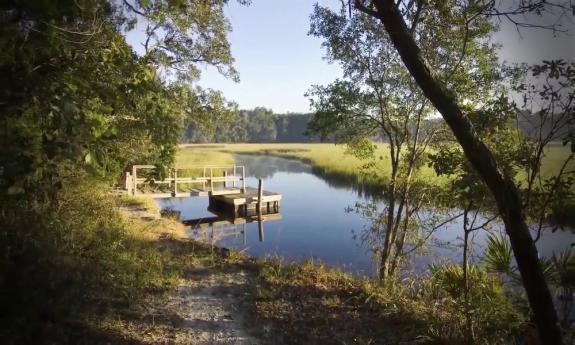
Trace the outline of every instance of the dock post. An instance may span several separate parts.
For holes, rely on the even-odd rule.
[[[244,193],[246,192],[245,179],[245,166],[242,166],[242,187],[241,192]]]
[[[213,193],[213,169],[214,168],[210,167],[210,193]]]
[[[232,188],[235,188],[236,186],[236,166],[234,163],[233,168],[233,175]]]
[[[258,179],[258,200],[257,205],[258,225],[259,241],[262,242],[264,241],[264,233],[262,212],[263,202],[262,203],[263,195],[263,181],[260,177],[260,179]]]
[[[132,180],[133,184],[132,193],[134,196],[137,194],[137,167],[134,165],[132,168]]]
[[[178,196],[177,195],[177,169],[174,168],[173,172],[174,190],[174,197]]]
[[[125,188],[126,188],[128,196],[129,195],[133,194],[132,193],[133,182],[132,181],[130,172],[126,172]]]
[[[224,190],[227,186],[227,179],[228,173],[227,175],[227,170],[224,170],[223,174],[224,178],[224,180],[223,184]]]

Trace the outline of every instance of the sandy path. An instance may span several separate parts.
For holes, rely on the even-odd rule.
[[[219,344],[237,344],[242,345],[261,344],[258,340],[248,334],[247,326],[245,322],[247,316],[245,308],[241,308],[241,303],[248,295],[250,274],[236,267],[206,266],[196,264],[187,268],[177,288],[162,299],[150,299],[147,310],[146,322],[131,322],[123,326],[137,339],[136,343],[151,344],[192,344],[196,345]],[[137,207],[122,207],[120,211],[130,218],[144,222],[153,222],[161,217],[156,212]]]
[[[166,305],[165,310],[172,314],[173,326],[177,329],[183,329],[188,337],[191,336],[194,340],[194,344],[259,344],[256,340],[248,335],[244,325],[245,315],[240,305],[240,300],[245,297],[247,286],[247,278],[245,272],[213,272],[213,269],[206,270],[199,268],[189,273],[190,279],[183,281],[178,288],[176,293],[170,296]]]

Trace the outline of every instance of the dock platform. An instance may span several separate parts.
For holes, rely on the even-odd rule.
[[[217,210],[221,210],[236,217],[244,217],[257,214],[258,208],[258,188],[246,187],[244,192],[235,194],[209,195],[209,208]],[[262,191],[262,198],[261,203],[262,213],[268,214],[273,213],[279,213],[281,197],[281,194],[267,191]]]

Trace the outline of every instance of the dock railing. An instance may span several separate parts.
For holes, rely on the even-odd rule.
[[[131,172],[126,172],[125,188],[129,194],[135,195],[139,193],[138,186],[147,185],[168,185],[169,191],[174,196],[184,193],[190,192],[191,195],[196,195],[220,193],[244,193],[246,188],[245,175],[245,166],[241,165],[198,165],[168,168],[168,177],[161,180],[154,178],[154,170],[159,169],[154,165],[134,165]],[[186,190],[180,187],[181,185],[198,186],[198,188],[190,188]],[[138,177],[138,171],[140,171],[140,177]]]

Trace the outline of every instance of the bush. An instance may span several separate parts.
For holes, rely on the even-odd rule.
[[[525,302],[517,298],[504,288],[503,282],[496,276],[489,273],[486,269],[473,265],[468,266],[468,291],[466,300],[465,293],[465,283],[462,265],[449,264],[442,266],[430,266],[431,277],[424,285],[424,296],[441,303],[442,316],[440,322],[431,322],[436,324],[432,333],[441,338],[449,338],[455,342],[464,342],[467,336],[466,324],[467,316],[471,320],[475,335],[479,339],[478,343],[509,343],[517,334],[526,317],[519,311],[526,310]]]
[[[70,181],[71,188],[62,190],[52,202],[42,202],[31,200],[3,201],[1,211],[0,246],[1,254],[0,303],[3,307],[1,316],[0,343],[50,343],[52,338],[61,343],[65,341],[76,342],[73,338],[62,337],[61,331],[76,327],[90,327],[91,317],[127,308],[139,302],[145,291],[162,289],[170,283],[169,279],[162,276],[163,265],[160,253],[152,247],[148,240],[128,225],[118,212],[111,197],[105,191],[104,187],[93,183],[83,183],[78,180]]]

